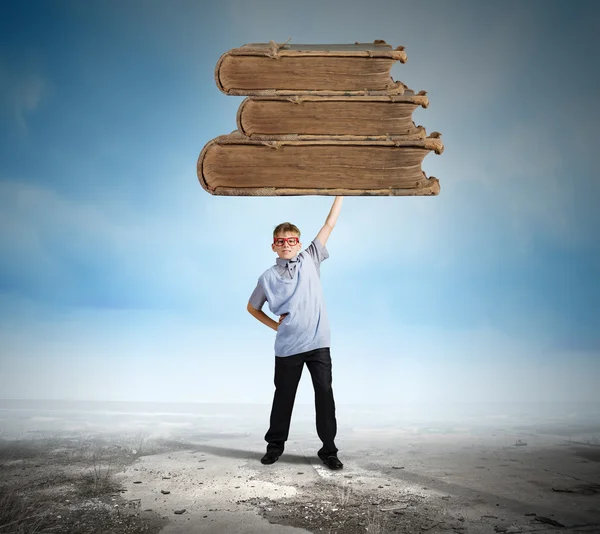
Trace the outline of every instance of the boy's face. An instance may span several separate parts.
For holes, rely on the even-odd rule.
[[[292,259],[300,250],[302,245],[296,233],[286,232],[285,233],[276,235],[271,249],[278,254],[279,258],[286,259]],[[291,245],[295,239],[296,243]]]

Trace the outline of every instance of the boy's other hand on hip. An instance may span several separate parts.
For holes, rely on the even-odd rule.
[[[280,315],[278,324],[281,324],[284,319],[288,314],[286,313],[281,315]]]

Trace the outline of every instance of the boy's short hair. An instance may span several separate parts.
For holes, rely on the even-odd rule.
[[[297,226],[289,222],[285,222],[276,226],[273,232],[274,239],[278,234],[290,233],[295,233],[299,238],[301,235],[300,231]]]

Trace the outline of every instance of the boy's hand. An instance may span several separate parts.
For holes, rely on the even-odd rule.
[[[281,324],[284,319],[288,314],[286,313],[281,315],[280,315],[278,324]]]

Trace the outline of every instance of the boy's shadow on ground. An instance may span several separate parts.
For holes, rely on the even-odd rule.
[[[254,460],[259,463],[265,452],[257,452],[227,447],[223,447],[208,445],[202,445],[194,444],[192,449],[196,452],[203,452],[222,457]],[[294,464],[311,465],[310,459],[302,455],[284,452],[277,462]]]

